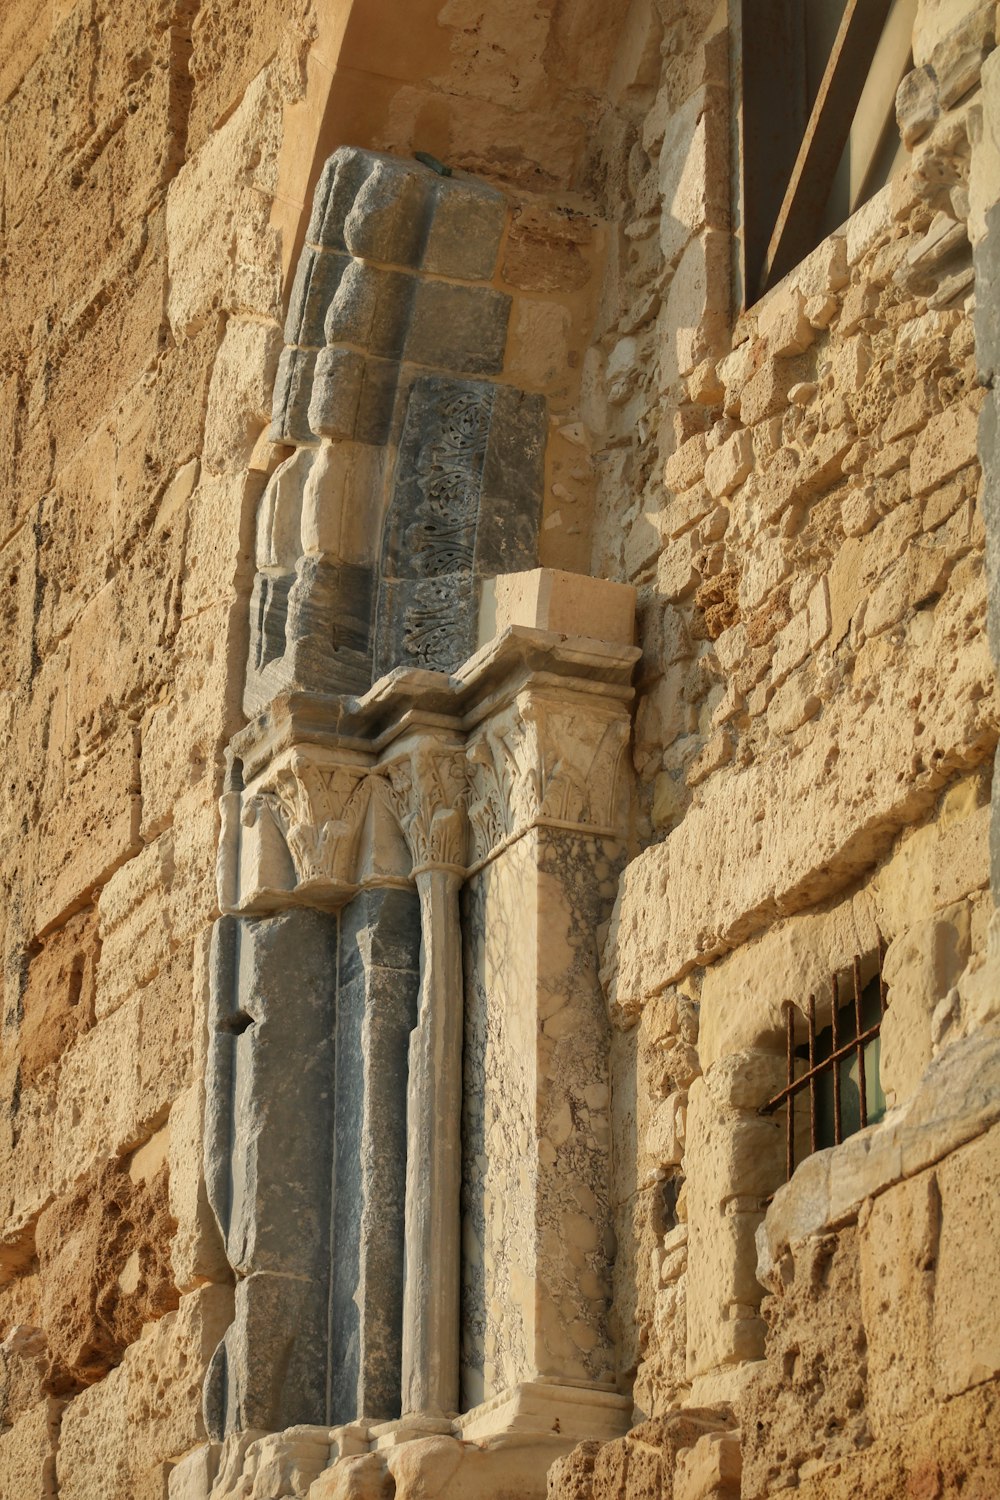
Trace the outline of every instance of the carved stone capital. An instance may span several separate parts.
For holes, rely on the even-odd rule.
[[[242,793],[229,793],[223,800],[223,829],[220,850],[220,899],[224,909],[242,913],[261,913],[301,903],[329,908],[350,900],[363,881],[359,869],[359,841],[370,803],[369,764],[365,757],[338,754],[309,744],[297,745],[270,764]]]
[[[624,831],[627,785],[628,716],[617,707],[576,694],[556,695],[530,691],[520,694],[513,704],[490,720],[471,738],[466,752],[470,770],[469,822],[471,831],[470,866],[476,867],[533,825],[581,830],[596,836],[621,836]]]
[[[358,839],[367,809],[369,792],[366,765],[320,758],[297,746],[244,807],[244,823],[259,815],[261,808],[266,808],[281,831],[294,866],[298,889],[319,885],[352,891],[356,886],[356,856]]]
[[[464,874],[467,837],[466,809],[469,793],[468,770],[464,745],[430,736],[418,740],[402,754],[379,767],[372,778],[376,793],[390,806],[408,845],[415,875],[426,869],[447,869]]]

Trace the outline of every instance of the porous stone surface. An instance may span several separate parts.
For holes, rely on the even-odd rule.
[[[998,736],[1000,83],[995,0],[918,0],[893,12],[850,144],[856,169],[869,113],[886,139],[849,216],[831,211],[810,252],[759,299],[742,289],[741,44],[717,0],[484,1],[145,0],[130,6],[10,0],[0,17],[4,322],[0,335],[0,727],[0,1496],[15,1500],[526,1500],[698,1500],[774,1496],[989,1500],[997,1493],[996,1029],[1000,1014],[999,843],[992,776]],[[885,980],[877,1066],[886,1119],[811,1156],[806,1095],[791,1113],[796,1172],[786,1185],[786,1027],[804,1068],[808,1012],[824,1029],[854,980]]]

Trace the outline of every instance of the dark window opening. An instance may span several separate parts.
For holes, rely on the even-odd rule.
[[[832,976],[829,1000],[830,1024],[817,1028],[817,997],[810,994],[805,1010],[806,1042],[796,1042],[796,1019],[803,1015],[791,1002],[785,1006],[786,1037],[786,1086],[761,1108],[766,1116],[784,1108],[786,1128],[786,1175],[790,1178],[797,1162],[806,1155],[839,1144],[850,1135],[882,1119],[887,1105],[880,1081],[880,1030],[888,999],[881,967],[885,948],[880,941],[872,975],[864,980],[865,961],[858,955],[845,982]]]
[[[730,0],[733,98],[739,102],[734,126],[734,179],[738,187],[733,219],[738,248],[738,305],[749,307],[886,183],[904,156],[895,123],[895,96],[898,85],[912,66],[911,39],[917,0]]]

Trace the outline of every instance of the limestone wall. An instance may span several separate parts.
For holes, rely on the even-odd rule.
[[[4,1371],[0,1435],[0,1491],[12,1495],[163,1495],[175,1459],[204,1438],[201,1386],[207,1362],[232,1316],[231,1276],[207,1202],[201,1154],[210,924],[217,913],[215,866],[224,747],[240,724],[255,511],[269,474],[287,453],[266,435],[287,299],[313,186],[328,152],[342,142],[409,154],[419,147],[496,181],[515,198],[503,267],[519,298],[510,332],[512,379],[549,395],[555,426],[543,546],[549,561],[585,568],[591,478],[572,425],[580,351],[589,331],[595,222],[579,189],[615,20],[604,5],[573,3],[558,14],[486,19],[466,5],[411,6],[404,38],[388,5],[278,0],[257,5],[32,3],[8,4],[0,20],[4,327],[0,340],[4,469],[0,492],[6,650],[0,681],[5,750],[2,880],[3,982],[0,1294]]]
[[[211,59],[215,45],[195,5],[137,5],[115,10],[89,4],[5,6],[3,19],[4,473],[1,504],[5,591],[3,890],[4,974],[2,1161],[4,1387],[2,1483],[8,1495],[163,1494],[169,1457],[200,1439],[203,1365],[231,1314],[231,1292],[204,1196],[199,1160],[207,924],[214,908],[214,849],[220,749],[237,722],[233,673],[243,642],[244,515],[257,483],[247,466],[269,399],[266,352],[281,317],[280,268],[268,213],[276,190],[285,96],[291,96],[308,37],[278,42],[264,13],[244,33],[249,47],[221,79]]]
[[[975,1435],[995,1424],[999,1360],[984,1246],[995,1238],[995,1051],[1000,959],[988,849],[998,708],[988,626],[987,529],[995,514],[1000,75],[993,0],[916,0],[911,71],[896,100],[906,167],[763,299],[741,311],[732,283],[733,94],[727,5],[716,0],[570,0],[560,5],[418,0],[404,11],[384,0],[151,0],[110,8],[92,0],[10,1],[0,18],[4,326],[0,332],[0,535],[5,633],[0,702],[5,748],[0,848],[3,1015],[0,1051],[0,1495],[15,1500],[216,1500],[511,1493],[553,1497],[836,1495],[992,1495],[997,1455]],[[465,1406],[500,1398],[527,1373],[502,1444],[438,1416],[395,1437],[366,1427],[240,1431],[209,1445],[202,1405],[205,1370],[233,1318],[233,1276],[210,1205],[202,1154],[210,957],[226,746],[243,725],[258,508],[291,446],[269,430],[272,396],[313,189],[331,152],[345,144],[405,158],[422,149],[505,195],[503,231],[489,284],[511,302],[501,381],[545,402],[547,435],[537,561],[636,586],[640,616],[629,841],[530,821],[469,880],[465,1097]],[[785,1181],[781,1119],[758,1111],[784,1079],[784,1005],[829,1007],[829,983],[884,944],[889,1000],[880,1056],[888,1122]],[[556,1376],[599,1392],[563,1431],[544,1382]],[[561,671],[584,660],[573,613],[548,634]],[[604,1443],[629,1401],[639,1426]]]
[[[661,40],[662,68],[629,38],[617,60],[631,69],[600,130],[607,214],[617,220],[583,408],[599,456],[593,568],[638,586],[642,645],[634,749],[644,850],[625,870],[605,949],[605,977],[613,1019],[613,1127],[619,1248],[614,1284],[621,1378],[634,1393],[637,1415],[659,1420],[674,1407],[728,1402],[743,1421],[745,1495],[839,1482],[889,1495],[941,1443],[940,1494],[959,1493],[963,1433],[974,1406],[931,1415],[953,1392],[925,1395],[909,1449],[867,1407],[867,1387],[840,1391],[822,1408],[822,1380],[788,1355],[818,1338],[822,1367],[865,1381],[866,1333],[886,1346],[908,1346],[907,1295],[879,1307],[877,1334],[854,1318],[857,1289],[826,1269],[812,1273],[809,1310],[778,1282],[763,1303],[756,1233],[785,1175],[783,1122],[758,1110],[785,1083],[784,1007],[797,1006],[797,1044],[811,993],[828,1025],[832,979],[848,984],[854,954],[871,963],[883,941],[888,998],[879,1069],[890,1109],[925,1097],[930,1059],[995,1021],[989,835],[997,704],[989,642],[979,418],[993,355],[976,349],[973,253],[996,189],[991,87],[994,6],[917,6],[911,72],[896,99],[906,167],[774,289],[744,312],[733,304],[729,230],[729,44],[724,7],[689,6],[660,33],[655,10],[644,10],[647,41]],[[551,1475],[552,1495],[633,1493],[608,1456],[585,1481]],[[670,1494],[662,1436],[649,1425],[634,1436],[655,1450]],[[969,1472],[989,1488],[992,1457],[969,1452]],[[959,1210],[941,1208],[941,1233],[958,1233]],[[673,1495],[709,1493],[683,1477],[679,1466]],[[784,1427],[783,1410],[801,1383],[802,1401]],[[832,1208],[830,1216],[850,1258],[850,1234]],[[875,1444],[868,1467],[842,1459]],[[798,1202],[812,1189],[797,1178],[785,1192]],[[992,1355],[969,1385],[996,1378]],[[890,1274],[906,1279],[907,1250]]]

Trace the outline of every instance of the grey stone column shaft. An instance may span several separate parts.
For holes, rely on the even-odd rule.
[[[402,1413],[457,1412],[459,1397],[461,1118],[463,1020],[463,969],[459,904],[460,874],[450,869],[425,868],[416,874],[422,921],[421,979],[418,1021],[410,1039],[405,1212],[405,1267],[402,1350]]]

